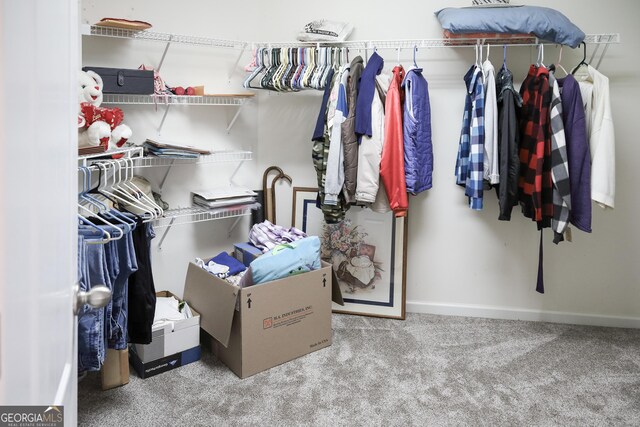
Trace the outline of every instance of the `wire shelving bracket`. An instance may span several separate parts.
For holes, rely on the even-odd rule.
[[[237,218],[228,231],[229,236],[240,221],[241,217],[250,215],[252,209],[256,207],[255,204],[236,207],[212,209],[208,209],[199,207],[179,208],[170,210],[166,210],[164,216],[154,221],[154,228],[165,228],[164,232],[159,241],[157,249],[161,249],[163,242],[172,226],[176,225],[196,223],[201,222],[229,218]]]

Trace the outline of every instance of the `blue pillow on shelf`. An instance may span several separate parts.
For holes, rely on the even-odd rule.
[[[532,34],[541,39],[576,48],[585,39],[585,33],[574,24],[564,15],[558,11],[550,8],[533,6],[513,6],[509,7],[493,7],[445,8],[435,13],[443,28],[455,34],[476,33],[485,33]]]

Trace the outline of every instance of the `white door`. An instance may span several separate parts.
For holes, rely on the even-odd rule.
[[[75,425],[77,416],[77,382],[75,320],[72,313],[72,288],[77,275],[75,211],[77,179],[76,142],[77,91],[78,47],[78,0],[0,0],[0,340],[0,405],[64,405],[66,425]]]

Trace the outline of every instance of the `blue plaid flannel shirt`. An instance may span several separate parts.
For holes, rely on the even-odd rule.
[[[464,77],[467,89],[463,119],[456,165],[456,183],[465,187],[465,193],[469,198],[470,209],[481,210],[483,206],[483,172],[484,150],[484,99],[485,97],[482,70],[474,65],[470,69]]]

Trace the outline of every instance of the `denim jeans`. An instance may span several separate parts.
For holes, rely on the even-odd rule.
[[[113,280],[112,313],[111,311],[110,328],[108,335],[108,347],[113,349],[120,350],[127,348],[127,327],[128,283],[129,276],[138,269],[133,245],[133,241],[131,233],[127,233],[119,240],[112,243],[116,249],[118,260],[118,273]]]
[[[93,309],[86,305],[80,309],[78,316],[78,372],[99,370],[104,360],[106,352],[104,326],[105,308]],[[96,285],[103,284],[110,287],[108,272],[103,244],[89,244],[92,237],[96,238],[96,230],[80,226],[78,230],[79,239],[78,246],[78,257],[80,274],[80,290],[85,291]]]

